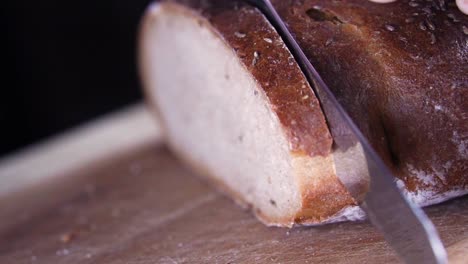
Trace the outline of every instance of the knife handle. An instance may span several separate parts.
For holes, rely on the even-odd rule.
[[[447,249],[449,260],[449,264],[464,264],[468,263],[468,238],[451,245]]]

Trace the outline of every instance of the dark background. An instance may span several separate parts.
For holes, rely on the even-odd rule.
[[[91,1],[57,1],[53,0],[35,1],[26,1],[16,0],[3,2],[0,17],[4,36],[2,46],[3,79],[0,100],[0,157],[15,150],[46,138],[91,119],[139,100],[141,96],[136,65],[136,43],[139,20],[150,0],[125,1],[121,0],[111,1],[107,0]]]

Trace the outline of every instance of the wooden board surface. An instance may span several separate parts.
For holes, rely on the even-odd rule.
[[[302,227],[290,229],[267,227],[258,222],[249,212],[240,208],[186,168],[166,149],[156,144],[147,144],[136,149],[81,169],[67,175],[66,180],[44,193],[29,192],[37,202],[50,195],[60,194],[57,202],[36,214],[27,213],[36,206],[34,202],[22,206],[21,213],[10,217],[16,224],[0,233],[0,263],[396,263],[397,259],[381,237],[368,222],[350,222],[317,227]],[[425,209],[439,230],[445,245],[449,246],[468,237],[468,199],[465,197]],[[4,201],[13,204],[16,200]]]

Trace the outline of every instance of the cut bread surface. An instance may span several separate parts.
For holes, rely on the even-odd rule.
[[[155,48],[147,48],[150,61],[158,63],[148,64],[149,87],[154,87],[148,91],[151,98],[155,98],[161,115],[163,119],[171,146],[194,164],[203,164],[205,172],[213,176],[220,176],[225,185],[241,195],[245,201],[256,206],[264,213],[275,219],[294,216],[295,212],[301,207],[297,183],[294,178],[287,142],[284,136],[277,118],[271,109],[261,89],[257,83],[241,64],[236,55],[213,31],[208,25],[189,12],[172,6],[157,5],[154,10],[155,19],[148,45]]]
[[[292,100],[286,96],[283,102],[272,102],[272,97],[266,89],[282,89],[278,83],[264,83],[247,69],[268,53],[260,49],[252,54],[252,64],[248,65],[240,59],[239,52],[243,52],[241,47],[236,50],[228,43],[205,17],[182,5],[164,2],[152,5],[143,21],[140,59],[142,76],[147,97],[158,113],[163,124],[170,147],[188,163],[217,184],[242,204],[251,206],[256,215],[266,224],[288,226],[296,222],[312,224],[362,218],[362,213],[334,174],[332,154],[311,156],[294,150],[294,139],[288,129],[295,124],[291,122],[287,127],[278,116],[278,106]],[[295,61],[290,72],[278,73],[286,76],[294,73],[299,89],[292,96],[305,98],[300,92],[306,82]],[[280,42],[272,49],[290,55],[279,38],[273,40],[265,37],[265,43]],[[259,12],[252,8],[248,13],[270,26]],[[237,37],[242,38],[244,33],[238,32]],[[323,118],[317,125],[324,126]]]
[[[350,147],[344,154],[332,150],[332,139],[319,104],[299,67],[277,33],[260,12],[243,1],[227,0],[166,0],[152,6],[143,20],[140,53],[140,65],[147,98],[164,124],[168,143],[184,160],[244,205],[250,205],[261,220],[270,225],[315,224],[362,218],[362,211],[356,206],[366,193],[368,182],[365,164],[356,164],[356,157],[363,157],[359,146]],[[466,173],[466,113],[463,101],[467,94],[465,73],[466,55],[465,35],[457,23],[445,20],[451,14],[464,23],[468,17],[460,17],[457,9],[442,3],[419,1],[419,6],[409,6],[401,0],[385,6],[358,0],[337,1],[315,0],[300,1],[286,0],[272,0],[309,59],[397,178],[396,183],[408,197],[420,205],[429,205],[468,193]],[[336,175],[335,166],[350,168],[348,175]],[[421,30],[421,24],[430,20],[436,26],[430,30]],[[407,16],[415,16],[408,24]]]

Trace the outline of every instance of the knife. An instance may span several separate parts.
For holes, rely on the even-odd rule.
[[[335,160],[336,172],[340,179],[349,174],[356,164],[365,164],[365,170],[370,178],[369,190],[365,196],[361,206],[375,227],[382,232],[386,240],[405,263],[417,263],[438,264],[447,263],[447,253],[433,224],[421,209],[406,198],[396,185],[395,178],[389,169],[341,105],[310,62],[269,0],[245,0],[262,12],[280,35],[299,65],[319,100],[334,141],[334,149],[340,158]],[[362,151],[346,151],[351,146],[355,146]],[[358,201],[362,199],[350,190],[351,195]]]

